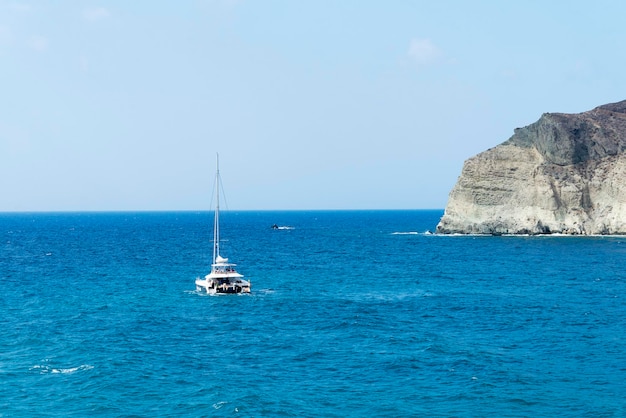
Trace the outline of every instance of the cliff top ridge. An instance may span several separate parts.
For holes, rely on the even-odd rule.
[[[597,107],[592,110],[576,114],[556,113],[544,113],[538,121],[525,127],[516,129],[514,135],[504,143],[526,147],[535,147],[545,158],[549,162],[559,165],[565,165],[576,164],[593,159],[598,159],[626,152],[626,100],[603,105]]]

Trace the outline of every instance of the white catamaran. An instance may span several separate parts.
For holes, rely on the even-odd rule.
[[[195,280],[196,290],[210,294],[227,294],[250,293],[251,289],[250,282],[243,279],[244,276],[236,271],[236,264],[229,263],[227,258],[221,257],[220,252],[219,208],[219,188],[221,181],[219,171],[219,155],[217,155],[217,168],[215,180],[216,196],[216,205],[214,217],[214,235],[213,256],[211,268],[211,272],[203,278],[199,277]]]

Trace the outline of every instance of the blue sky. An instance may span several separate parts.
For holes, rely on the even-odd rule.
[[[626,30],[623,25],[626,3],[619,1],[448,1],[286,0],[102,1],[0,1],[0,211],[127,210],[202,210],[210,208],[216,152],[220,153],[221,171],[229,209],[376,209],[443,208],[466,159],[509,138],[515,128],[535,122],[544,112],[578,113],[602,104],[626,99]]]

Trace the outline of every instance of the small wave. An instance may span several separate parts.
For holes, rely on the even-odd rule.
[[[203,297],[206,296],[215,296],[211,294],[210,294],[203,290],[199,290],[195,289],[197,290],[185,290],[184,293]]]
[[[250,293],[208,293],[203,290],[184,290],[183,292],[187,294],[194,295],[202,297],[251,297],[255,295],[261,291],[252,290]]]
[[[221,401],[216,403],[215,403],[212,405],[214,409],[218,410],[222,408],[223,407],[229,403],[225,401]]]
[[[258,295],[263,295],[272,294],[276,293],[275,289],[270,288],[267,288],[263,289],[259,289],[255,291],[252,291],[252,293],[254,293]]]
[[[45,364],[32,366],[29,370],[33,371],[37,371],[41,374],[71,374],[80,371],[85,371],[90,370],[94,368],[94,366],[86,364],[75,367],[65,368],[57,368]]]
[[[437,234],[432,234],[432,235],[440,237],[493,237],[493,235],[491,234],[469,233],[467,234],[459,233],[449,233],[451,234],[435,233]]]
[[[418,235],[421,233],[414,231],[410,231],[408,232],[394,232],[390,234],[392,235]]]

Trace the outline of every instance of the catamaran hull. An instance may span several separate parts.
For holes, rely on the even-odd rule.
[[[196,280],[196,291],[206,293],[212,295],[225,294],[229,294],[250,293],[250,286],[249,282],[241,280],[236,283],[224,283],[220,284],[216,282],[204,280]]]

